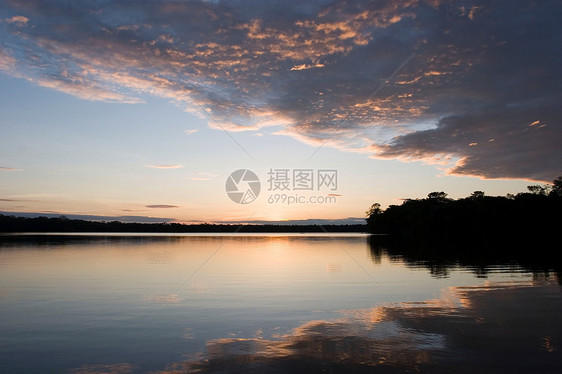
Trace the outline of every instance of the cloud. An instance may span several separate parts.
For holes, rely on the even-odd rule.
[[[144,166],[150,168],[163,169],[175,169],[182,168],[185,166],[181,165],[174,164],[172,165],[146,165]]]
[[[128,223],[167,223],[177,221],[173,218],[152,217],[142,216],[104,216],[90,215],[68,214],[60,212],[49,211],[39,212],[16,212],[0,211],[1,215],[32,218],[40,217],[57,218],[63,215],[70,219],[93,221],[118,221]]]
[[[364,225],[365,223],[365,218],[347,217],[349,218],[335,219],[313,219],[291,220],[279,220],[275,221],[259,220],[253,220],[239,221],[231,220],[217,221],[214,223],[223,224],[245,224],[268,225],[357,225],[355,224]],[[341,196],[340,194],[335,196]]]
[[[212,173],[208,172],[204,172],[196,171],[191,173],[190,179],[196,181],[205,181],[213,179],[217,177],[219,175]]]
[[[535,118],[538,112],[547,118],[547,111],[540,108],[525,108],[508,111],[488,110],[482,113],[446,117],[439,121],[436,128],[395,137],[388,145],[380,146],[376,151],[379,157],[424,160],[438,155],[451,158],[449,174],[473,175],[488,178],[494,178],[498,176],[523,178],[527,178],[549,182],[562,172],[561,159],[552,151],[561,144],[559,131],[552,127],[529,126],[529,118]],[[562,118],[562,109],[549,109],[548,114],[549,122],[555,123],[558,118]],[[540,169],[536,166],[540,162]]]
[[[29,20],[27,17],[21,16],[14,16],[7,19],[5,21],[11,24],[16,24],[20,26],[26,25],[27,24]]]
[[[153,205],[146,205],[147,208],[153,208],[157,209],[162,208],[178,208],[178,206],[174,205],[160,204],[157,204]]]
[[[22,169],[16,169],[16,168],[0,166],[0,171],[10,172],[17,171],[22,171]]]
[[[281,0],[239,2],[234,6],[225,2],[203,1],[141,1],[114,3],[30,0],[25,2],[5,1],[0,5],[0,26],[0,71],[85,99],[137,104],[145,94],[163,97],[188,110],[209,118],[209,127],[231,131],[255,131],[268,126],[282,126],[276,134],[288,135],[314,146],[325,144],[349,152],[369,153],[373,157],[442,163],[443,156],[455,161],[446,165],[450,174],[498,178],[523,178],[549,181],[561,173],[562,156],[558,145],[562,139],[559,110],[562,56],[558,21],[562,15],[562,4],[556,0],[495,2],[472,0],[458,2],[445,0],[345,1],[290,3]],[[542,132],[530,132],[539,127]]]
[[[0,48],[0,72],[12,72],[14,76],[15,75],[14,71],[15,69],[14,68],[16,64],[16,60],[11,56],[6,53],[2,50]]]
[[[316,63],[314,64],[302,64],[293,66],[290,70],[293,71],[304,70],[314,68],[320,68],[325,66],[324,64],[320,63]]]
[[[70,373],[75,374],[89,374],[112,373],[119,373],[126,374],[134,372],[135,366],[131,364],[127,363],[116,363],[114,364],[97,364],[93,365],[89,364],[86,364],[74,369],[70,370]]]
[[[27,202],[32,201],[34,200],[22,199],[16,198],[18,199],[10,198],[0,198],[0,202]]]
[[[188,130],[184,130],[184,133],[187,135],[191,135],[199,131],[197,130],[199,129],[186,129]]]
[[[10,198],[18,198],[18,199],[22,198],[29,199],[27,198],[36,199],[51,198],[60,196],[59,194],[45,193],[33,193],[29,194],[21,194],[11,195]]]

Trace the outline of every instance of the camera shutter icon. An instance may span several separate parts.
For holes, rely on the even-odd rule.
[[[225,189],[227,194],[232,201],[239,204],[248,204],[256,200],[259,195],[261,188],[261,184],[257,175],[249,169],[238,169],[230,174],[226,181]]]

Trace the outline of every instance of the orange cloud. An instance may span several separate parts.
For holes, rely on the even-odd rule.
[[[18,24],[16,25],[22,26],[27,24],[29,20],[27,17],[23,16],[14,16],[7,19],[6,18],[6,22],[13,24]]]
[[[173,164],[175,165],[145,165],[145,167],[153,168],[158,169],[176,169],[185,167],[182,165],[177,165]]]

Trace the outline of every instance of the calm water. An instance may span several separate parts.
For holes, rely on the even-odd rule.
[[[421,261],[412,261],[372,245],[366,235],[199,235],[134,235],[33,236],[0,238],[0,373],[54,372],[65,373],[191,372],[233,373],[336,372],[562,372],[562,297],[557,275],[550,272],[532,273],[516,263],[472,266],[444,265]]]

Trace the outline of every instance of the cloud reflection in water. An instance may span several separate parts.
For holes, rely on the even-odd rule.
[[[536,283],[531,282],[515,284],[486,284],[481,287],[449,288],[442,298],[423,302],[401,303],[364,310],[343,311],[341,319],[310,321],[296,328],[289,334],[270,339],[256,338],[245,339],[233,338],[216,339],[208,342],[205,358],[177,364],[170,368],[170,372],[231,373],[308,373],[315,372],[346,373],[381,372],[385,373],[421,371],[446,372],[555,372],[562,367],[562,358],[555,353],[562,341],[562,321],[559,316],[562,305],[560,286],[554,282]]]

